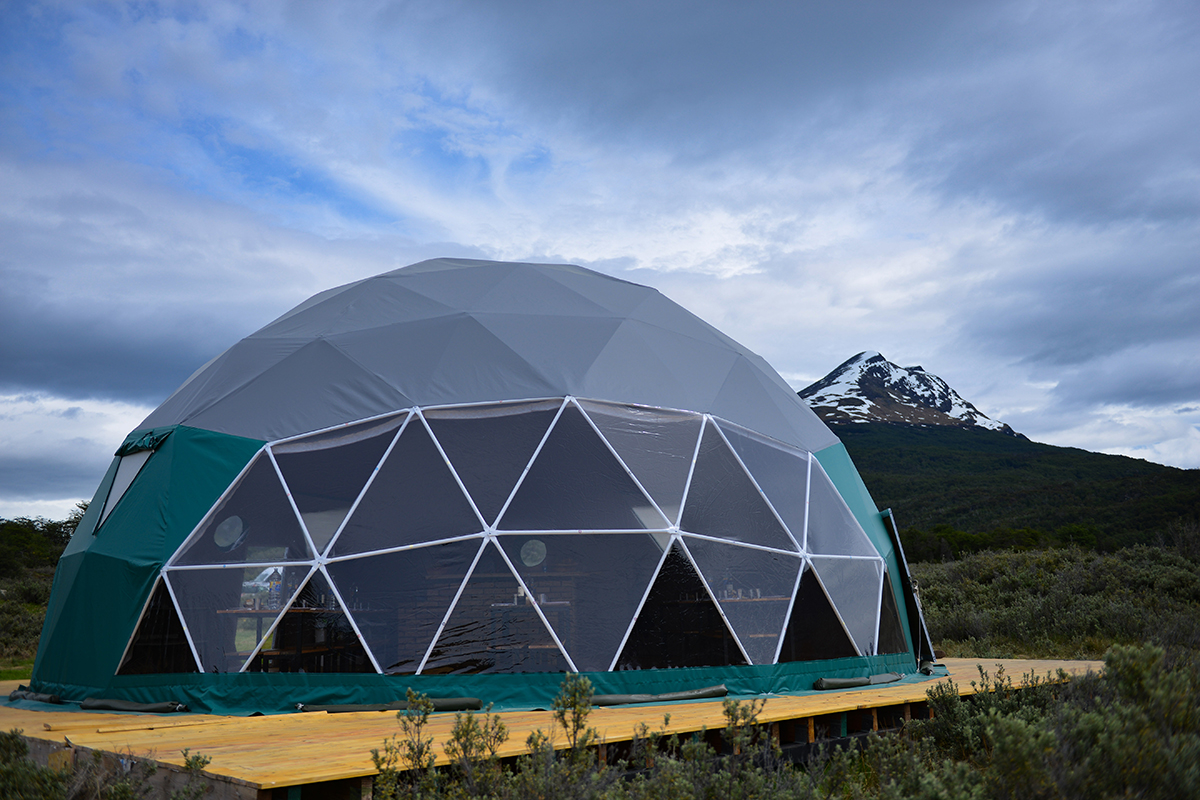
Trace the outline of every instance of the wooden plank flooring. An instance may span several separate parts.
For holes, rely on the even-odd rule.
[[[129,754],[179,766],[183,764],[182,750],[211,757],[206,773],[243,786],[267,789],[374,775],[370,751],[400,731],[395,712],[308,713],[255,717],[143,715],[30,711],[0,706],[0,730],[23,729],[25,735],[62,745]],[[807,695],[769,698],[759,718],[764,723],[806,719],[925,701],[925,691],[935,684],[935,680],[914,684],[888,685]],[[588,720],[610,744],[630,740],[643,723],[652,730],[663,729],[663,713],[671,714],[668,732],[683,733],[725,727],[721,700],[648,706],[595,708]],[[994,676],[998,665],[1017,682],[1030,671],[1041,678],[1061,668],[1074,675],[1102,668],[1100,661],[1001,660],[944,659],[961,694],[974,693],[970,682],[978,679],[978,663]],[[501,712],[510,737],[499,753],[503,756],[522,755],[528,735],[538,729],[551,733],[553,726],[550,712]],[[433,714],[428,727],[441,762],[445,761],[441,746],[453,727],[454,713]],[[0,683],[0,692],[6,694],[17,686],[13,683]],[[564,744],[560,730],[555,742]]]

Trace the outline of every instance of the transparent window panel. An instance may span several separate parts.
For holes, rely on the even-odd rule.
[[[605,671],[609,669],[641,599],[650,585],[662,553],[652,534],[549,535],[533,536],[522,534],[499,536],[499,542],[554,628],[556,634],[578,669],[585,671]]]
[[[532,402],[448,409],[435,409],[424,412],[426,420],[483,517],[490,524],[494,522],[552,421],[561,401]]]
[[[202,528],[195,533],[172,563],[183,565],[228,564],[253,562],[266,563],[294,560],[311,560],[313,555],[304,537],[301,527],[270,460],[265,453],[261,453],[229,494],[208,517]]]
[[[683,667],[742,665],[747,663],[709,594],[703,582],[679,547],[675,545],[668,554],[618,659],[617,670]]]
[[[567,671],[569,665],[536,612],[532,599],[526,596],[494,544],[488,543],[485,548],[421,674],[463,674]],[[565,609],[561,607],[546,607],[552,625],[562,625]]]
[[[339,556],[445,539],[480,532],[483,527],[424,426],[414,419],[403,431],[355,510],[330,548],[331,555]]]
[[[876,654],[875,644],[876,626],[879,609],[879,592],[883,574],[882,560],[812,556],[811,561],[829,596],[855,642],[864,655]]]
[[[829,478],[820,467],[818,463],[814,462],[811,477],[809,516],[806,551],[816,555],[841,555],[878,556],[878,553]]]
[[[908,645],[904,635],[892,586],[889,575],[885,572],[883,582],[879,629],[879,653],[901,653],[908,652]]]
[[[786,448],[725,422],[720,422],[720,427],[737,453],[797,542],[803,541],[805,518],[806,490],[808,471],[808,454]]]
[[[802,562],[801,558],[685,536],[685,544],[747,654],[754,664],[773,664],[792,599],[792,593]]]
[[[798,588],[779,657],[779,662],[806,661],[853,657],[859,655],[812,569],[806,569]]]
[[[169,570],[166,575],[179,605],[179,609],[205,672],[237,672],[311,571],[310,564],[280,564],[270,567]]]
[[[350,426],[281,444],[271,449],[317,551],[323,551],[344,519],[403,422],[405,415]]]
[[[580,404],[632,472],[670,520],[674,522],[678,520],[687,478],[702,423],[702,416],[688,413],[581,400]]]
[[[156,585],[148,605],[134,634],[117,674],[126,675],[166,673],[193,673],[197,671],[196,663],[177,613],[164,583],[161,579]]]
[[[97,527],[102,526],[109,515],[123,496],[152,454],[154,450],[145,450],[130,455],[121,457],[116,474],[103,508]]]
[[[359,673],[375,671],[347,616],[319,569],[312,575],[247,668],[251,672]]]
[[[569,405],[562,413],[498,524],[501,530],[639,530],[651,528],[665,529],[668,524],[577,409]]]
[[[680,526],[683,530],[708,536],[795,551],[797,547],[713,426],[709,423],[704,430]]]
[[[414,674],[434,638],[481,544],[479,538],[463,541],[358,558],[328,562],[326,569],[346,604],[368,647],[382,670],[392,674]]]

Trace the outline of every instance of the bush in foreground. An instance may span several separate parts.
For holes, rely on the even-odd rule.
[[[526,742],[526,754],[502,769],[495,754],[505,737],[502,725],[490,712],[471,722],[469,713],[457,715],[454,735],[446,745],[452,766],[432,768],[432,739],[410,725],[394,743],[396,758],[376,783],[375,798],[411,797],[573,800],[713,800],[729,798],[859,798],[949,800],[961,798],[1200,798],[1200,677],[1197,661],[1172,658],[1160,647],[1115,647],[1107,653],[1105,673],[1067,680],[1065,675],[1025,678],[1030,686],[1018,689],[1009,675],[981,672],[976,695],[963,698],[949,681],[928,690],[933,719],[910,723],[900,735],[870,736],[855,747],[821,749],[801,764],[788,763],[757,716],[762,704],[727,700],[724,753],[711,749],[703,735],[677,737],[643,729],[628,758],[616,764],[600,764],[591,745],[600,742],[588,722],[590,687],[576,676],[569,676],[555,704],[556,727],[548,734],[537,732]],[[555,734],[565,734],[567,747],[557,752],[548,744]]]

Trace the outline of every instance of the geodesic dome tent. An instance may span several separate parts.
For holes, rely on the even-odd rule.
[[[763,360],[651,289],[572,266],[434,259],[319,294],[245,339],[200,369],[126,438],[60,563],[34,672],[34,688],[75,698],[95,694],[144,701],[170,695],[200,709],[281,710],[299,702],[383,702],[416,685],[433,695],[476,694],[503,705],[545,703],[565,671],[586,671],[602,691],[676,690],[706,681],[749,692],[807,689],[814,674],[849,677],[890,670],[911,672],[928,646],[894,530],[878,512],[839,441]]]

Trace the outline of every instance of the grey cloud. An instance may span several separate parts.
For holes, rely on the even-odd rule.
[[[91,498],[103,475],[107,462],[98,467],[85,459],[29,457],[6,455],[0,459],[0,502],[46,500],[82,497]],[[117,442],[113,444],[113,450],[121,443]]]

